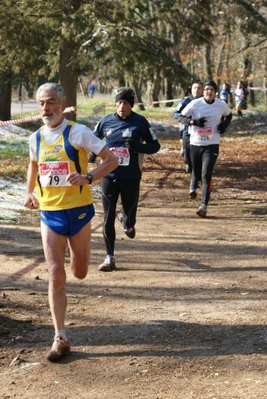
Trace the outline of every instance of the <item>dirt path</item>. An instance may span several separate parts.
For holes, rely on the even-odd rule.
[[[176,150],[163,150],[159,155],[146,159],[139,206],[136,239],[131,241],[125,236],[117,222],[116,258],[118,270],[110,273],[99,273],[97,267],[104,257],[101,229],[102,211],[100,200],[96,199],[96,216],[93,221],[91,267],[87,278],[81,282],[74,279],[68,270],[68,304],[67,325],[73,352],[58,364],[50,364],[44,360],[44,355],[51,343],[53,332],[47,301],[47,272],[42,251],[38,215],[25,213],[20,215],[24,224],[0,223],[0,398],[30,399],[79,398],[204,399],[262,399],[266,397],[267,381],[266,271],[267,267],[266,252],[267,226],[266,191],[248,190],[249,179],[243,179],[243,187],[234,183],[240,171],[232,171],[225,176],[226,155],[223,150],[214,177],[215,185],[206,220],[200,218],[195,214],[199,201],[188,201],[188,177]]]

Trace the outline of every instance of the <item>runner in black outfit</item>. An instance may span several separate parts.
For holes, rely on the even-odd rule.
[[[105,138],[106,144],[118,159],[119,165],[116,169],[106,176],[101,180],[102,194],[102,200],[104,212],[104,217],[103,234],[107,255],[103,263],[99,265],[99,271],[110,271],[116,268],[115,264],[114,251],[116,234],[114,225],[115,223],[117,202],[120,195],[122,206],[122,212],[117,215],[126,235],[130,238],[135,238],[135,231],[136,215],[139,196],[140,182],[142,175],[141,169],[143,161],[144,154],[153,154],[160,150],[160,145],[155,134],[146,118],[132,111],[134,103],[134,91],[129,88],[120,88],[117,93],[115,98],[116,104],[116,113],[104,116],[97,125],[95,129],[94,134],[101,139]],[[95,160],[92,155],[89,160]]]

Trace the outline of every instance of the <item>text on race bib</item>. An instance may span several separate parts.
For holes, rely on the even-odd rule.
[[[40,162],[39,164],[39,168],[40,182],[42,187],[47,187],[51,186],[55,187],[70,186],[71,184],[65,180],[67,176],[70,172],[70,168],[69,161],[53,161],[51,162]]]
[[[117,147],[115,148],[110,148],[110,149],[116,157],[118,160],[119,167],[120,166],[128,166],[130,162],[130,156],[129,151],[127,148],[123,147]]]
[[[210,127],[205,128],[205,127],[203,128],[199,128],[197,134],[198,132],[198,136],[199,135],[201,140],[209,140],[212,135],[212,128]]]

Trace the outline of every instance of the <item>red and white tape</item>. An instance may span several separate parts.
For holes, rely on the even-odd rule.
[[[17,124],[25,122],[37,120],[41,119],[41,116],[39,115],[34,115],[36,116],[31,116],[18,119],[16,119],[5,121],[0,121],[0,126],[3,126],[13,124]]]
[[[6,121],[0,121],[0,126],[10,125],[12,124],[14,125],[26,122],[33,121],[41,119],[41,116],[39,115],[33,115],[35,116],[30,116],[17,119],[10,120]],[[71,107],[67,107],[64,111],[64,113],[76,113],[76,107],[72,106]]]

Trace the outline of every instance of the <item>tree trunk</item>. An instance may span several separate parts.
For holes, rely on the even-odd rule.
[[[79,73],[72,68],[71,62],[72,58],[76,56],[75,41],[69,33],[71,31],[70,26],[72,20],[69,16],[74,13],[80,8],[81,4],[81,0],[62,0],[63,14],[65,18],[65,22],[62,23],[62,39],[60,51],[59,80],[60,84],[64,87],[66,93],[68,106],[77,106],[77,87],[78,83]],[[70,113],[66,114],[66,118],[70,120],[76,121],[76,113]]]
[[[254,90],[249,90],[249,97],[248,95],[250,102],[250,104],[253,108],[255,105],[255,94]],[[253,88],[253,82],[250,82],[248,88],[250,87]]]
[[[211,46],[210,44],[206,44],[205,47],[205,68],[206,72],[207,80],[213,80],[212,71],[212,67],[211,50]]]
[[[152,93],[152,98],[153,102],[157,102],[159,101],[159,92],[160,88],[161,78],[159,73],[157,73],[154,83],[154,85]],[[160,106],[159,103],[155,104],[153,104],[153,107],[158,107]]]
[[[71,57],[73,56],[73,46],[74,44],[72,39],[66,39],[63,37],[60,53],[59,77],[60,84],[64,87],[67,98],[67,102],[68,106],[75,106],[76,108],[77,102],[77,94],[78,76],[73,70],[70,64]],[[76,115],[77,114],[73,113],[66,114],[66,118],[70,120],[76,121]]]
[[[131,85],[133,88],[134,89],[137,100],[138,104],[139,102],[138,108],[139,106],[139,110],[144,111],[145,111],[145,107],[142,100],[142,95],[139,85],[137,81],[133,80],[132,84]]]
[[[11,105],[12,85],[12,79],[11,74],[8,74],[0,76],[0,94],[1,92],[0,101],[0,120],[4,121],[6,120],[10,120],[11,118]]]
[[[225,41],[224,41],[220,50],[220,53],[218,62],[216,75],[217,77],[217,81],[218,91],[221,85],[221,78],[220,78],[222,74],[225,67]]]
[[[266,104],[267,102],[267,98],[266,83],[266,77],[264,77],[263,82],[264,96],[264,100]]]
[[[169,101],[167,100],[171,100],[173,99],[172,88],[172,83],[167,79],[165,79],[165,86],[166,100]],[[167,107],[171,107],[173,106],[173,102],[167,102],[165,106]]]
[[[247,87],[253,87],[253,83],[252,79],[248,84],[248,77],[251,76],[252,72],[252,62],[250,56],[251,55],[247,55],[244,60],[244,68],[245,66],[244,72],[245,82],[244,82]],[[254,90],[251,90],[249,96],[248,95],[250,105],[253,107],[255,106],[255,95]]]

